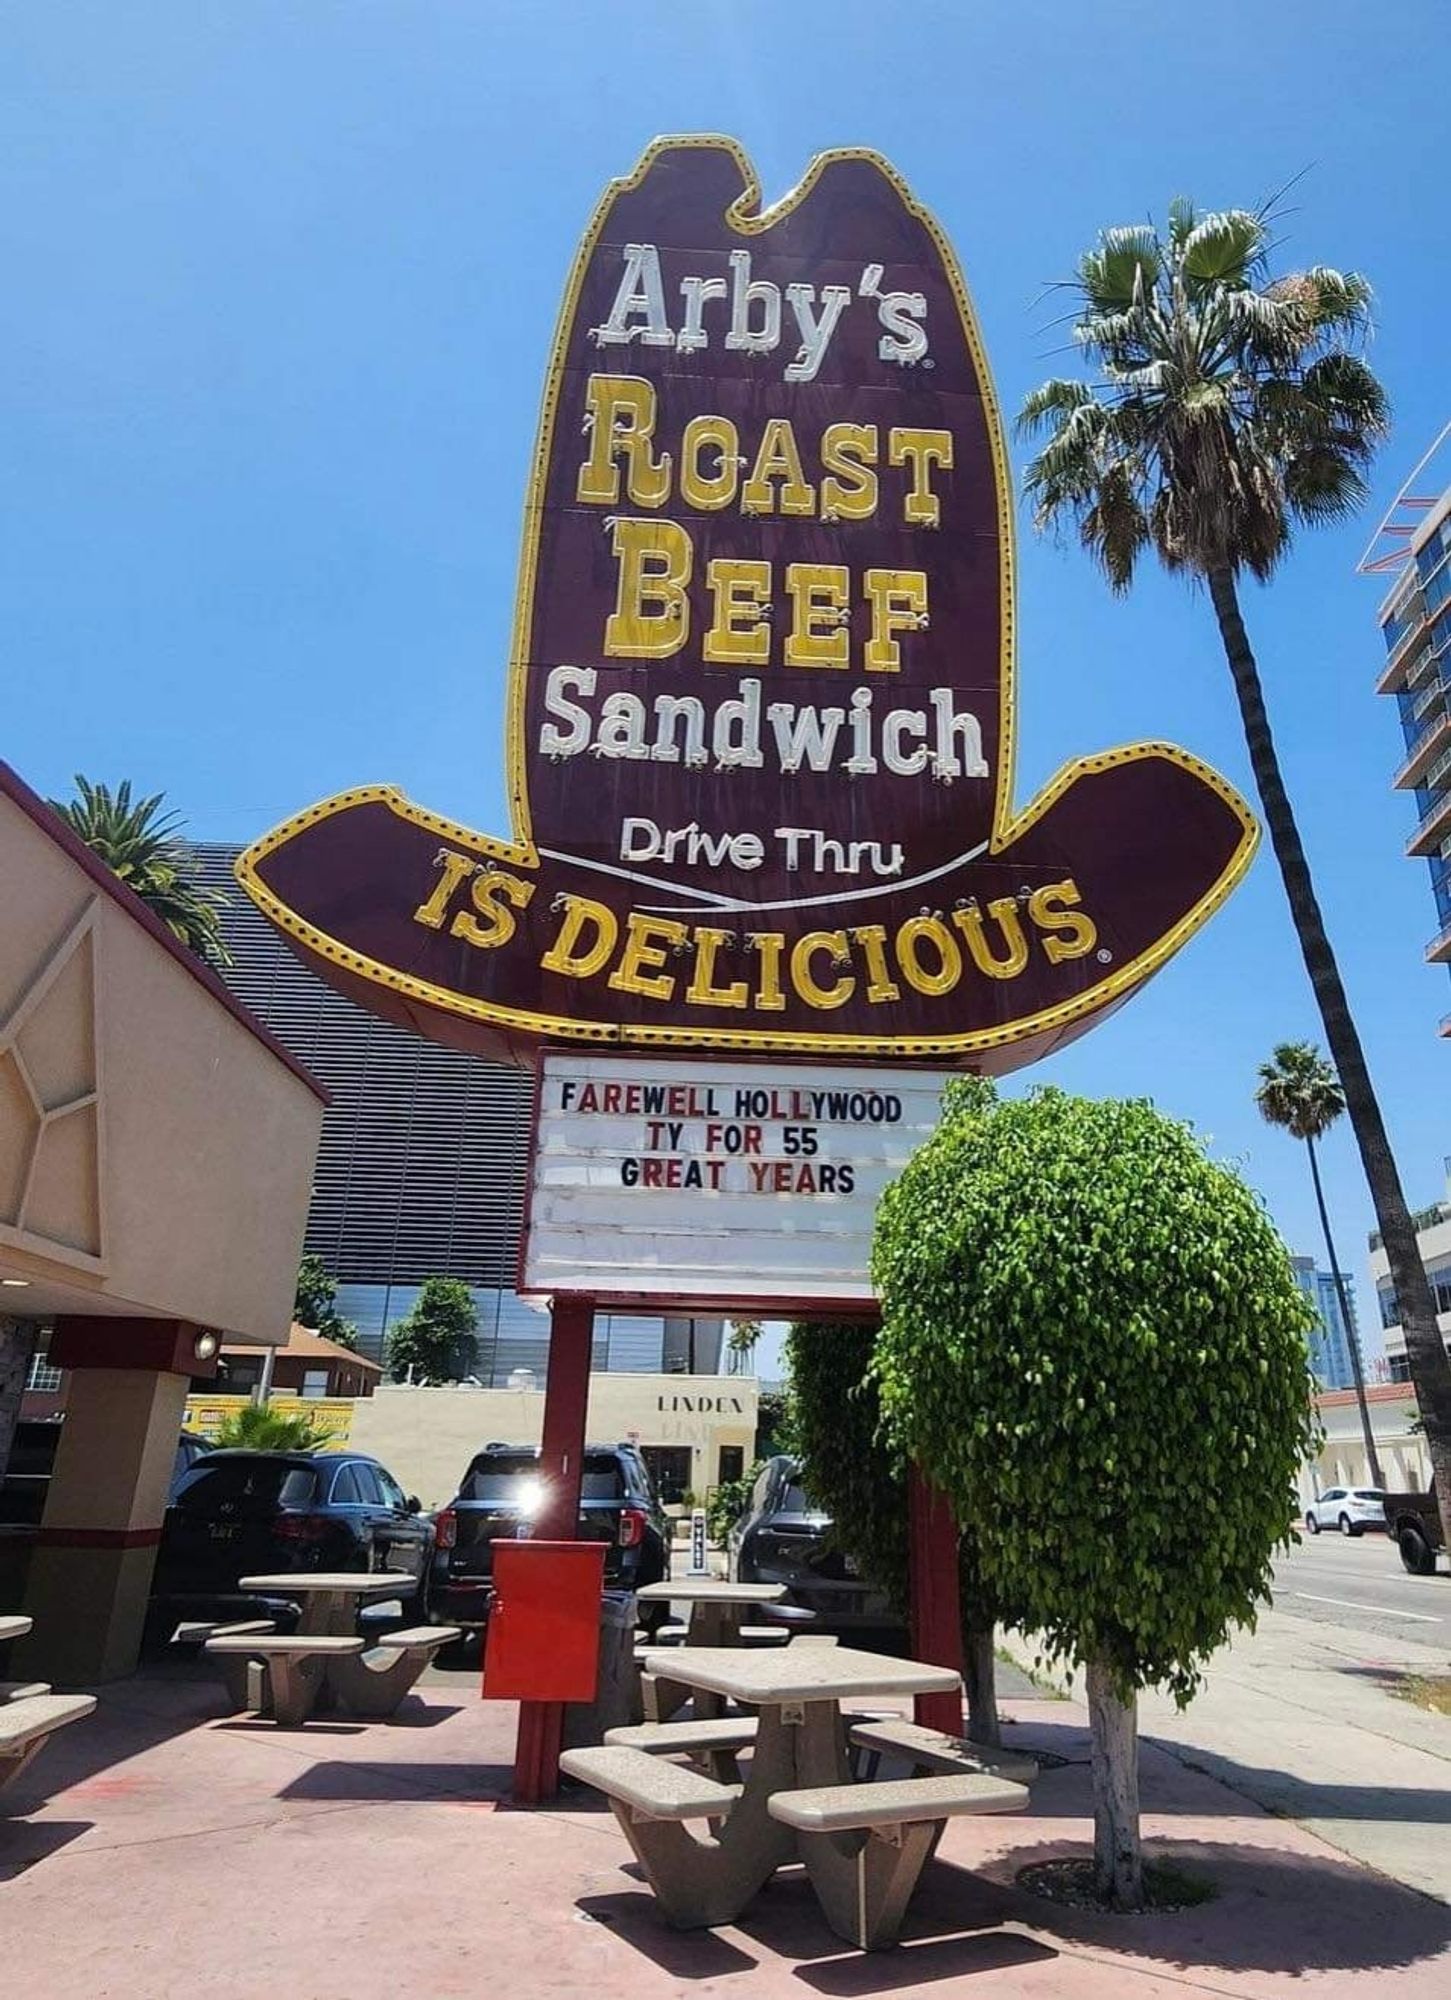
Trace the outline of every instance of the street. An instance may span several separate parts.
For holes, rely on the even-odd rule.
[[[1397,1551],[1384,1534],[1350,1538],[1325,1531],[1318,1538],[1305,1535],[1297,1549],[1274,1564],[1275,1608],[1286,1615],[1396,1639],[1416,1639],[1426,1644],[1451,1643],[1451,1574],[1415,1578],[1404,1571]]]

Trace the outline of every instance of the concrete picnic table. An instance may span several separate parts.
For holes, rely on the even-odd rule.
[[[642,1820],[625,1828],[653,1886],[675,1923],[710,1925],[733,1921],[781,1865],[800,1856],[829,1917],[857,1894],[859,1844],[830,1831],[807,1832],[770,1815],[769,1801],[775,1793],[852,1785],[841,1700],[958,1690],[961,1677],[952,1669],[846,1648],[789,1646],[780,1650],[688,1647],[646,1654],[645,1670],[685,1683],[700,1693],[758,1710],[754,1751],[744,1786],[719,1823],[711,1846],[697,1841],[676,1820]]]
[[[32,1621],[28,1616],[12,1615],[2,1615],[0,1619],[0,1643],[5,1643],[26,1635],[32,1630]]]
[[[691,1646],[726,1646],[737,1643],[747,1609],[781,1602],[788,1595],[784,1584],[751,1584],[704,1578],[687,1578],[645,1585],[636,1592],[638,1601],[646,1603],[663,1602],[682,1603],[689,1607],[685,1643]]]
[[[246,1576],[239,1580],[239,1589],[264,1596],[296,1598],[301,1603],[297,1636],[353,1636],[356,1632],[358,1610],[366,1599],[410,1596],[417,1588],[417,1579],[406,1572],[305,1572]]]
[[[740,1646],[746,1612],[782,1602],[788,1593],[781,1584],[754,1584],[703,1578],[689,1578],[646,1585],[637,1590],[637,1601],[683,1603],[689,1607],[683,1644],[691,1648]],[[645,1689],[646,1713],[653,1720],[668,1720],[690,1697],[682,1675],[651,1674]],[[697,1692],[694,1711],[701,1720],[723,1716],[727,1705],[721,1696]]]

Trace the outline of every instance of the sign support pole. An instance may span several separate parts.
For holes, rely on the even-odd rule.
[[[594,1311],[592,1298],[561,1294],[552,1299],[550,1343],[540,1465],[546,1496],[534,1530],[540,1540],[572,1541],[577,1537],[585,1444]],[[515,1803],[534,1804],[556,1796],[564,1714],[562,1703],[525,1701],[520,1704],[513,1791]]]
[[[909,1552],[912,1655],[918,1660],[962,1672],[964,1664],[961,1624],[958,1558],[959,1531],[947,1499],[929,1484],[915,1462],[909,1469]],[[919,1724],[959,1738],[963,1731],[962,1698],[957,1692],[918,1694],[914,1700],[914,1717]]]

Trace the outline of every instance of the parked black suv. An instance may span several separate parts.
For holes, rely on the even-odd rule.
[[[783,1455],[768,1460],[755,1482],[746,1510],[730,1536],[730,1568],[734,1581],[785,1585],[790,1601],[815,1612],[822,1627],[884,1626],[900,1622],[884,1597],[861,1580],[852,1557],[835,1548],[830,1539],[831,1517],[809,1496],[797,1459]]]
[[[438,1514],[429,1603],[431,1615],[439,1622],[476,1627],[486,1624],[492,1595],[492,1540],[528,1537],[543,1496],[537,1447],[492,1442],[475,1455],[464,1475],[456,1498]],[[626,1591],[664,1579],[668,1573],[669,1529],[655,1498],[642,1456],[631,1444],[586,1447],[577,1538],[606,1541],[605,1587]],[[644,1623],[659,1622],[668,1612],[664,1605],[652,1608]]]
[[[372,1458],[349,1451],[297,1452],[223,1450],[208,1453],[178,1486],[166,1514],[153,1585],[154,1621],[223,1616],[257,1607],[258,1597],[241,1592],[239,1578],[254,1573],[387,1570],[407,1572],[415,1581],[406,1605],[410,1616],[422,1615],[433,1539],[432,1525],[381,1464]]]

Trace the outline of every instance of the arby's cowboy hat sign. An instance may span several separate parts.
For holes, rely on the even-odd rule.
[[[792,194],[767,210],[741,149],[715,137],[659,141],[600,202],[572,269],[550,358],[525,517],[512,655],[500,717],[513,821],[507,838],[456,826],[383,785],[363,786],[312,806],[252,845],[237,863],[241,884],[318,972],[374,1010],[458,1046],[517,1057],[544,1042],[951,1062],[1001,1072],[1042,1056],[1134,991],[1205,921],[1247,869],[1258,835],[1247,805],[1216,772],[1172,745],[1140,743],[1078,758],[1024,806],[1015,804],[1012,493],[998,413],[972,308],[948,240],[884,160],[861,150],[821,155]]]

